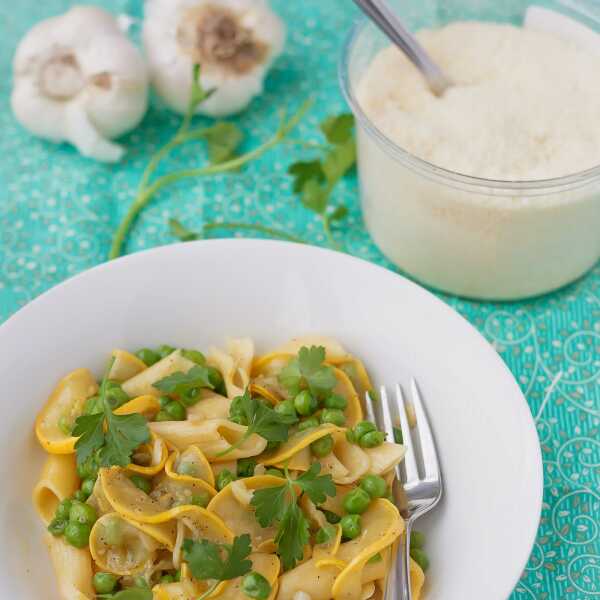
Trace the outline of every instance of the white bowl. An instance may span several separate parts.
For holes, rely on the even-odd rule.
[[[264,351],[294,335],[318,332],[339,338],[350,350],[364,358],[377,384],[406,381],[410,373],[418,378],[431,416],[441,455],[446,491],[441,505],[417,528],[426,531],[431,565],[428,575],[427,600],[502,600],[511,592],[526,563],[537,530],[542,498],[541,457],[533,420],[517,384],[495,351],[466,321],[430,293],[394,273],[349,256],[307,246],[259,240],[225,240],[180,244],[140,253],[99,266],[60,285],[31,303],[0,327],[2,411],[0,426],[0,597],[17,599],[58,598],[53,577],[41,539],[42,527],[31,505],[30,495],[44,459],[33,435],[33,420],[57,380],[68,371],[84,365],[99,372],[111,348],[135,348],[163,343],[202,348],[231,336],[250,335]]]

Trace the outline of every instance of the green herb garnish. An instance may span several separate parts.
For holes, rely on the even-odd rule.
[[[318,505],[324,502],[327,496],[336,496],[336,488],[330,475],[319,475],[321,467],[320,463],[316,462],[311,465],[310,469],[294,480],[290,478],[287,468],[285,470],[286,481],[283,485],[255,490],[250,504],[255,507],[255,515],[257,520],[262,527],[268,527],[275,521],[279,524],[275,542],[285,570],[293,568],[298,561],[302,560],[304,548],[309,540],[309,523],[299,506],[296,488],[302,493],[306,493],[314,504]]]
[[[123,466],[130,464],[132,452],[141,444],[149,441],[150,433],[145,419],[141,414],[118,415],[113,414],[113,399],[107,394],[109,387],[108,374],[114,362],[114,357],[110,362],[100,386],[98,404],[102,411],[96,414],[79,416],[76,420],[72,435],[80,437],[75,445],[77,456],[77,462],[80,466],[97,451],[99,464],[105,467],[114,465]]]
[[[337,383],[334,371],[329,365],[324,364],[326,352],[323,346],[301,347],[297,357],[293,359],[283,368],[278,376],[278,380],[291,396],[295,396],[306,388],[316,397],[325,397],[332,392]]]
[[[154,154],[143,173],[136,197],[122,220],[113,237],[108,259],[116,258],[121,254],[125,240],[136,219],[157,193],[168,185],[184,179],[234,171],[255,160],[280,143],[297,125],[311,105],[310,101],[304,102],[295,114],[288,118],[285,112],[281,112],[279,127],[270,139],[253,149],[239,156],[235,156],[235,151],[241,141],[241,133],[231,123],[219,122],[208,128],[190,129],[192,119],[198,105],[208,98],[213,92],[204,90],[200,83],[200,65],[194,65],[192,83],[187,111],[178,130],[170,141]],[[181,170],[169,173],[150,181],[162,160],[175,148],[187,142],[204,139],[207,143],[210,164],[200,167]]]
[[[330,199],[336,184],[354,167],[356,160],[356,146],[353,134],[354,118],[351,114],[344,113],[339,115],[330,117],[321,123],[320,128],[330,145],[324,149],[322,158],[305,161],[298,161],[289,166],[288,172],[294,177],[293,191],[298,194],[303,205],[320,216],[322,221],[325,233],[331,245],[337,246],[331,230],[331,223],[343,219],[347,214],[347,208],[339,204],[336,208],[330,207]]]
[[[209,374],[209,368],[205,365],[196,365],[186,373],[179,371],[172,374],[154,383],[153,387],[166,394],[184,397],[188,395],[191,390],[196,390],[200,388],[206,388],[213,389],[214,387],[210,381]]]
[[[252,569],[252,562],[246,558],[251,554],[251,541],[249,533],[243,535],[235,537],[232,544],[217,544],[204,539],[197,540],[185,539],[183,545],[184,560],[188,563],[193,577],[199,580],[216,580],[197,600],[201,600],[209,596],[220,582],[236,578],[244,575]]]
[[[237,411],[244,419],[247,424],[247,429],[243,436],[235,443],[225,450],[217,454],[218,457],[222,456],[241,446],[252,434],[258,434],[269,442],[282,442],[288,440],[288,430],[291,423],[289,417],[282,415],[251,396],[248,387],[242,396],[237,397],[232,401],[236,403]]]

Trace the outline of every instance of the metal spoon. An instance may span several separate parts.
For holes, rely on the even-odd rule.
[[[442,95],[447,88],[452,85],[451,81],[433,61],[410,31],[405,27],[397,16],[391,9],[385,0],[354,0],[355,4],[380,28],[395,45],[401,49],[424,76],[432,92],[438,96]]]

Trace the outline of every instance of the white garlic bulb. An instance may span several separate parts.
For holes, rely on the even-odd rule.
[[[187,111],[194,64],[201,64],[200,82],[205,90],[215,89],[213,95],[199,105],[196,112],[211,116],[222,116],[239,112],[247,106],[251,99],[262,92],[264,79],[273,61],[282,51],[285,40],[285,28],[283,22],[270,8],[266,0],[146,0],[143,33],[144,46],[149,65],[152,82],[157,92],[171,109],[183,114]]]
[[[76,6],[64,14],[38,23],[23,38],[17,48],[13,64],[14,78],[11,102],[13,111],[18,121],[35,135],[57,143],[66,141],[74,145],[81,154],[101,161],[116,162],[123,156],[124,149],[110,140],[136,127],[146,112],[148,101],[148,74],[142,55],[119,28],[116,18],[99,8],[88,6]]]

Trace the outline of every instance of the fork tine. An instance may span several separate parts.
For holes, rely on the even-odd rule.
[[[375,413],[373,404],[373,400],[368,390],[365,394],[365,400],[364,404],[365,412],[365,418],[370,421],[375,422]]]
[[[396,396],[400,422],[403,439],[403,444],[406,448],[406,454],[404,458],[404,465],[406,473],[406,482],[419,481],[419,476],[409,424],[404,402],[404,398],[401,386],[396,383]]]
[[[411,396],[414,407],[417,425],[419,434],[425,477],[429,479],[439,479],[440,475],[439,464],[434,439],[429,424],[422,398],[416,381],[413,377],[411,380]]]
[[[382,427],[384,431],[388,436],[388,441],[394,441],[393,436],[394,421],[389,400],[385,386],[381,386],[380,391],[380,405],[381,419],[380,430]]]

